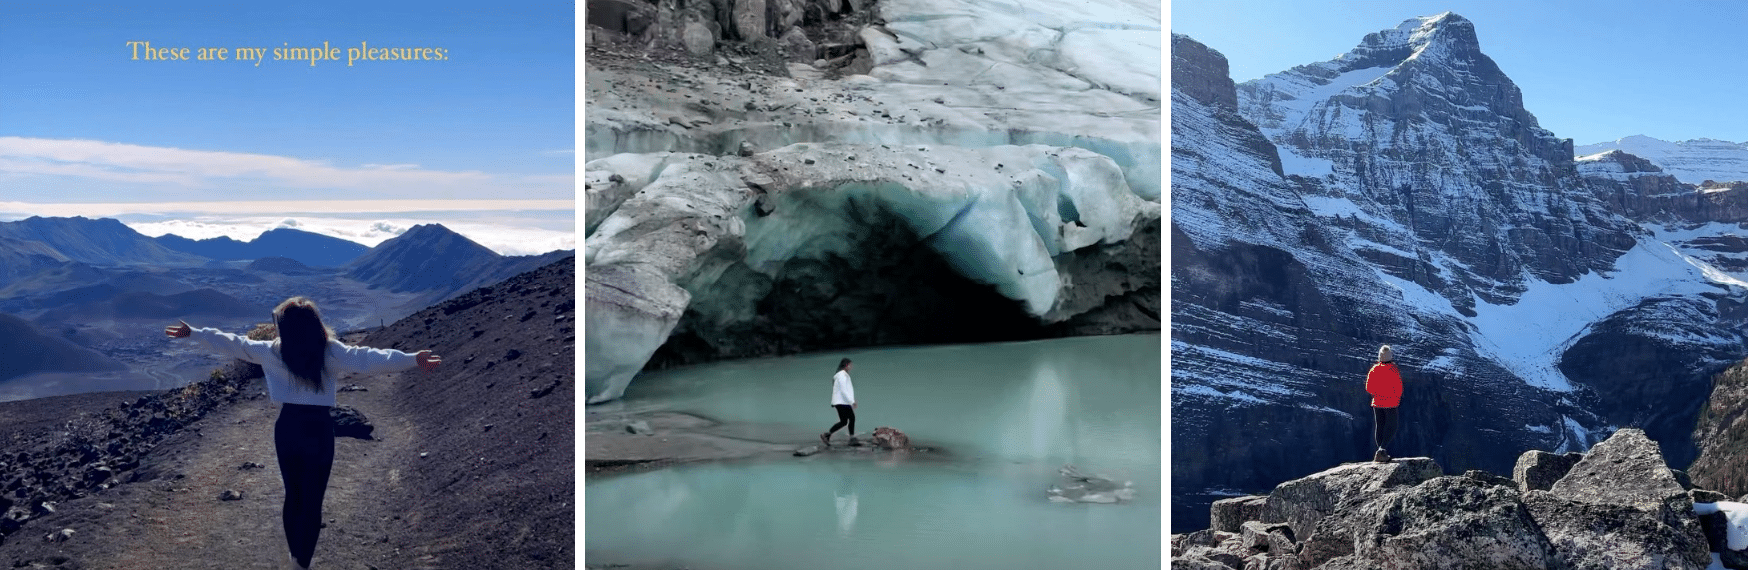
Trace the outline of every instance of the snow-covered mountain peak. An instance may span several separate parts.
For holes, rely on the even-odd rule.
[[[1632,135],[1612,141],[1575,146],[1575,155],[1586,156],[1612,150],[1620,150],[1645,159],[1659,166],[1663,171],[1674,176],[1681,182],[1698,185],[1709,180],[1717,182],[1742,181],[1750,180],[1750,143],[1725,141],[1708,138],[1699,138],[1674,142],[1643,135]]]
[[[1437,15],[1409,19],[1394,28],[1368,34],[1355,48],[1336,59],[1344,71],[1363,68],[1395,66],[1407,61],[1454,58],[1462,60],[1481,54],[1474,26],[1470,21],[1453,12],[1445,12]]]

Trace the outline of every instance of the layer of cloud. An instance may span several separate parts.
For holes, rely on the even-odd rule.
[[[571,175],[504,175],[473,171],[448,171],[425,169],[416,164],[367,164],[355,167],[336,166],[325,161],[271,155],[147,146],[91,140],[0,137],[0,190],[11,190],[8,194],[18,195],[26,184],[52,180],[79,184],[84,196],[110,200],[121,190],[137,191],[142,186],[190,197],[222,192],[229,199],[283,197],[287,191],[320,191],[324,194],[366,198],[407,198],[425,196],[497,196],[513,198],[555,198],[574,194],[573,179]]]

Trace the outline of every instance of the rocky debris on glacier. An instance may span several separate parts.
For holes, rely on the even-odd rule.
[[[1701,569],[1710,566],[1709,544],[1724,545],[1723,560],[1742,555],[1743,549],[1732,549],[1730,530],[1705,528],[1697,514],[1722,508],[1698,505],[1663,468],[1658,446],[1637,429],[1622,429],[1603,441],[1550,490],[1524,490],[1502,477],[1474,471],[1461,476],[1447,476],[1428,458],[1398,459],[1386,464],[1352,463],[1281,484],[1266,497],[1246,497],[1244,503],[1264,502],[1256,517],[1238,523],[1237,530],[1209,529],[1171,536],[1173,568],[1289,568],[1330,570],[1356,568],[1572,568]],[[1212,518],[1232,527],[1227,516],[1212,514]],[[1222,509],[1231,515],[1235,502],[1222,502]]]
[[[1046,493],[1049,501],[1061,503],[1113,503],[1134,499],[1136,492],[1131,481],[1116,481],[1108,478],[1085,473],[1075,466],[1067,464],[1058,470],[1061,477],[1059,482],[1048,489]]]
[[[1613,151],[1619,151],[1642,158],[1684,183],[1701,186],[1711,186],[1707,182],[1724,183],[1750,181],[1750,143],[1724,141],[1705,138],[1672,142],[1641,135],[1635,135],[1612,141],[1574,146],[1576,155],[1587,156]]]
[[[586,155],[593,160],[617,153],[688,152],[731,155],[744,143],[759,151],[801,142],[826,142],[986,146],[1040,144],[1082,147],[1110,156],[1121,166],[1139,195],[1159,199],[1160,21],[1158,7],[1115,5],[1091,12],[1082,2],[1030,3],[1026,11],[981,2],[902,0],[755,0],[738,3],[715,0],[678,6],[648,6],[650,23],[631,35],[594,24],[587,58]],[[727,14],[763,3],[769,12],[802,13],[800,21],[773,26],[762,36],[734,35]],[[721,45],[712,57],[687,57],[674,39],[691,19],[712,30]],[[815,42],[815,59],[787,62],[784,53],[806,52],[804,40]]]
[[[896,429],[884,426],[876,428],[872,434],[871,439],[875,445],[884,449],[895,450],[907,450],[911,448],[909,437],[905,434]]]
[[[1626,184],[1604,171],[1617,166],[1575,160],[1568,142],[1537,126],[1512,83],[1480,49],[1472,22],[1451,13],[1411,20],[1367,37],[1349,53],[1234,87],[1221,54],[1182,36],[1174,36],[1172,253],[1175,449],[1244,449],[1234,454],[1174,454],[1174,492],[1220,496],[1209,491],[1268,488],[1282,472],[1302,472],[1367,450],[1367,396],[1355,387],[1379,343],[1403,346],[1408,424],[1398,440],[1451,467],[1507,472],[1522,449],[1583,450],[1614,425],[1640,425],[1661,439],[1674,466],[1693,458],[1686,437],[1708,376],[1744,357],[1743,227],[1730,216],[1730,191],[1715,193],[1723,206],[1681,204],[1641,193],[1660,192],[1660,175],[1639,164]],[[1283,440],[1286,431],[1316,436]]]

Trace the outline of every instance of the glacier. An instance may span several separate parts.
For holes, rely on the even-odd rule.
[[[873,18],[849,35],[867,69],[790,61],[776,74],[730,72],[751,60],[739,50],[719,50],[716,61],[606,58],[587,65],[585,253],[589,335],[585,384],[590,404],[617,399],[641,370],[719,359],[863,345],[1158,330],[1161,175],[1159,4],[1128,0],[1091,5],[1063,0],[1024,3],[893,0],[873,4]]]

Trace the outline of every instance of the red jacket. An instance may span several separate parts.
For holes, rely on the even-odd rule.
[[[1372,406],[1376,408],[1397,408],[1403,391],[1402,382],[1395,363],[1378,363],[1369,370],[1366,382],[1366,391],[1374,397]]]

